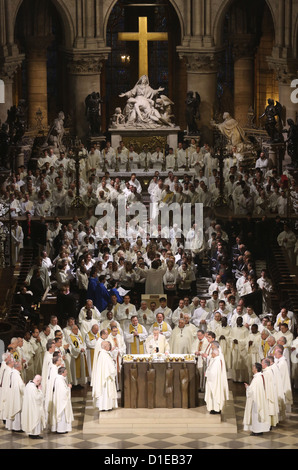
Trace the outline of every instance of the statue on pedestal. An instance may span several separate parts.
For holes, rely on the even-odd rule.
[[[266,116],[265,129],[272,143],[279,143],[283,142],[282,129],[282,119],[281,114],[282,110],[282,106],[277,100],[275,105],[274,100],[270,98],[267,100],[268,104],[265,109],[264,113],[260,117],[260,119]],[[276,121],[276,117],[278,118]]]
[[[93,92],[87,96],[85,100],[86,111],[85,112],[87,119],[89,123],[89,130],[92,137],[101,136],[101,111],[100,106],[103,102],[99,92]]]
[[[294,122],[290,117],[287,121],[288,126],[289,124],[289,129],[284,129],[282,132],[287,134],[287,139],[285,143],[287,144],[287,150],[289,157],[290,155],[292,165],[296,168],[298,167],[298,125],[294,123]]]
[[[188,135],[199,135],[199,132],[196,120],[201,118],[200,117],[199,108],[201,101],[200,95],[196,92],[191,91],[187,92],[187,97],[185,102],[186,106],[186,119],[188,130]]]
[[[54,151],[57,150],[60,152],[65,151],[65,147],[63,144],[63,139],[65,132],[64,125],[64,121],[65,117],[64,112],[60,111],[56,119],[54,121],[49,130],[45,146],[52,146],[54,149]]]
[[[223,115],[224,122],[218,124],[211,120],[211,124],[215,127],[226,137],[229,144],[235,147],[243,145],[247,141],[244,130],[240,126],[237,120],[231,117],[229,113],[225,112]]]
[[[156,128],[163,126],[173,126],[169,112],[169,105],[175,104],[164,95],[161,95],[160,98],[156,98],[159,93],[165,89],[160,87],[156,90],[152,89],[149,84],[149,80],[147,75],[143,75],[138,81],[133,89],[125,93],[120,94],[119,96],[128,98],[127,103],[124,109],[123,114],[125,117],[124,127]]]

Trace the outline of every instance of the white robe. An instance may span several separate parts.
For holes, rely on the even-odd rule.
[[[6,422],[5,427],[9,430],[21,430],[21,414],[23,398],[24,393],[25,385],[21,377],[20,372],[13,368],[10,375],[8,393],[7,398],[3,412],[3,418]]]
[[[94,406],[100,410],[98,411],[106,411],[114,408],[118,408],[117,395],[116,382],[115,382],[117,370],[114,362],[110,354],[106,350],[102,349],[96,362],[96,367],[93,376],[92,395]]]
[[[206,378],[205,391],[205,399],[207,410],[209,411],[213,410],[218,412],[222,410],[225,403],[228,400],[229,396],[228,384],[225,364],[221,356],[216,356],[211,358],[208,364],[205,374]]]
[[[250,430],[255,433],[268,432],[270,429],[270,420],[268,404],[265,393],[265,381],[262,372],[257,372],[253,377],[251,384],[247,387],[246,392],[246,402],[243,421],[244,429],[245,431]]]
[[[275,387],[274,377],[272,371],[269,366],[262,370],[265,382],[265,391],[266,397],[268,401],[268,406],[270,418],[270,422],[271,426],[276,426],[279,421],[279,413],[278,398],[277,393]]]
[[[192,333],[191,330],[185,327],[183,328],[175,327],[169,341],[171,353],[174,354],[190,354],[192,349],[192,345],[194,341],[194,338]]]
[[[21,416],[22,427],[23,431],[30,435],[39,435],[45,426],[45,420],[43,403],[44,399],[43,393],[41,389],[37,388],[33,381],[29,381],[25,388],[23,400],[23,404]]]
[[[52,414],[51,427],[51,431],[61,433],[70,432],[72,429],[72,422],[74,419],[71,401],[71,390],[67,383],[66,379],[63,375],[57,374],[53,384],[53,397],[52,401],[53,405]]]
[[[158,353],[164,354],[166,352],[170,353],[170,347],[168,342],[165,336],[160,334],[159,333],[158,339],[154,339],[154,335],[152,334],[153,335],[149,335],[145,342],[145,353],[149,354],[153,354],[157,352],[156,348],[158,348]]]
[[[287,362],[284,356],[280,357],[282,358],[276,359],[275,357],[275,362],[280,372],[284,391],[285,396],[286,412],[289,413],[291,412],[291,407],[293,403],[293,397],[292,393],[290,376],[288,367]]]

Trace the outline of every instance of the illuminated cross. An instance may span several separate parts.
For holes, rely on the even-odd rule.
[[[147,25],[147,17],[139,17],[139,31],[134,33],[118,33],[118,39],[121,41],[139,41],[139,78],[143,75],[148,75],[148,41],[168,41],[168,33],[149,33]]]

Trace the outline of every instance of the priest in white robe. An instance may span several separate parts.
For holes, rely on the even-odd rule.
[[[3,417],[5,421],[5,425],[6,429],[16,432],[22,432],[21,417],[22,405],[25,386],[24,382],[21,376],[21,372],[22,366],[20,362],[16,362],[10,373],[8,394],[3,413]]]
[[[165,318],[164,313],[160,312],[156,314],[156,320],[151,327],[149,331],[149,334],[153,334],[153,328],[158,327],[161,334],[165,336],[168,341],[172,333],[172,329],[168,322],[165,321]]]
[[[275,360],[274,356],[268,355],[267,358],[270,362],[269,370],[270,369],[271,370],[273,377],[275,389],[277,395],[278,405],[278,417],[279,421],[283,421],[286,417],[286,403],[285,398],[284,387],[282,381],[282,377],[279,369],[276,363],[275,364]]]
[[[198,330],[197,333],[197,337],[193,343],[191,353],[196,355],[197,361],[197,367],[199,378],[199,388],[198,386],[199,391],[204,391],[205,387],[205,375],[206,361],[204,361],[203,355],[209,345],[209,343],[207,339],[203,330]]]
[[[87,359],[87,363],[89,375],[89,381],[91,381],[91,378],[93,366],[94,357],[95,349],[97,342],[100,338],[100,336],[99,327],[97,323],[91,327],[90,331],[88,331],[85,337],[86,351]]]
[[[237,318],[235,327],[231,328],[231,334],[230,339],[231,343],[231,361],[232,377],[234,382],[243,382],[248,380],[247,348],[247,338],[249,333],[247,329],[243,324],[243,320],[241,316]]]
[[[282,345],[277,345],[276,350],[275,348],[274,354],[275,362],[280,372],[285,396],[286,414],[290,414],[293,402],[293,397],[290,377],[288,365],[285,357],[283,354],[283,349],[284,349]]]
[[[86,346],[81,334],[77,325],[73,325],[69,336],[70,344],[70,354],[71,358],[70,362],[72,381],[73,386],[82,386],[87,383],[88,371],[86,356]]]
[[[110,342],[104,340],[101,345],[101,350],[96,364],[96,368],[94,371],[92,386],[92,395],[94,406],[100,411],[109,411],[118,407],[117,397],[116,380],[117,369],[114,361],[110,353],[112,347]]]
[[[251,431],[251,435],[261,435],[265,432],[269,432],[270,428],[270,420],[268,403],[265,392],[265,382],[262,370],[262,364],[257,363],[253,365],[253,378],[250,384],[251,385],[245,384],[246,390],[246,402],[243,421],[244,429],[246,431]]]
[[[229,398],[229,394],[227,377],[225,364],[223,358],[221,357],[217,348],[212,348],[211,358],[208,364],[205,374],[206,379],[205,390],[205,395],[204,399],[206,403],[206,407],[210,414],[217,414],[221,413],[225,403]]]
[[[52,420],[53,402],[53,385],[56,377],[58,373],[58,370],[62,364],[62,360],[61,353],[56,350],[53,356],[52,361],[48,368],[48,373],[46,383],[46,388],[44,391],[45,405],[45,414],[46,424],[50,429]]]
[[[111,344],[112,345],[112,349],[111,353],[116,365],[117,372],[116,377],[116,384],[117,390],[121,390],[121,378],[122,358],[123,356],[126,352],[126,345],[123,337],[120,333],[119,335],[118,329],[116,325],[115,325],[111,328],[111,332],[109,335],[107,339]]]
[[[72,429],[72,422],[74,419],[71,400],[71,384],[67,384],[67,369],[64,367],[60,367],[57,374],[53,384],[53,406],[52,410],[51,431],[60,434],[64,434],[70,432]]]
[[[279,421],[279,415],[278,396],[275,387],[274,377],[271,369],[270,368],[270,360],[265,358],[262,361],[262,370],[265,382],[265,390],[266,396],[268,403],[270,422],[271,427],[275,427]]]
[[[170,347],[168,342],[165,336],[161,334],[160,333],[159,329],[156,325],[156,327],[153,327],[153,333],[148,336],[145,342],[145,353],[150,354],[154,354],[158,353],[163,354],[169,354],[170,350]]]
[[[178,325],[174,328],[171,336],[169,342],[170,346],[170,350],[172,354],[190,354],[192,349],[192,345],[194,341],[193,335],[190,329],[186,328],[184,319],[179,319]]]
[[[41,433],[45,427],[45,420],[43,403],[44,399],[43,393],[41,387],[41,376],[37,375],[33,380],[34,381],[29,381],[25,388],[23,400],[23,404],[21,416],[22,428],[25,433],[32,439],[42,439]]]
[[[55,344],[55,340],[53,339],[49,339],[46,345],[46,351],[44,355],[42,369],[42,383],[41,381],[42,390],[45,391],[46,389],[46,383],[48,375],[48,369],[52,362],[53,354],[55,351],[56,346]]]
[[[144,354],[145,352],[144,344],[147,337],[148,337],[148,333],[144,326],[138,322],[138,318],[135,314],[131,319],[131,322],[128,327],[124,332],[124,336],[127,348],[127,354]]]

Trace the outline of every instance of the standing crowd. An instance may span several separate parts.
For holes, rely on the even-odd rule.
[[[154,233],[126,222],[126,236],[110,235],[106,226],[99,222],[98,211],[110,205],[117,211],[118,195],[124,196],[126,206],[144,199],[142,187],[134,172],[126,178],[112,178],[108,172],[100,178],[97,173],[103,158],[110,169],[108,155],[128,157],[133,149],[117,149],[116,154],[108,144],[102,153],[93,147],[89,153],[82,147],[82,155],[86,152],[80,183],[86,207],[86,217],[66,217],[75,193],[74,171],[70,170],[71,156],[44,154],[39,160],[35,172],[20,169],[2,190],[3,200],[8,198],[13,218],[14,262],[18,261],[21,247],[33,247],[38,253],[24,283],[15,295],[28,322],[28,330],[22,338],[12,338],[2,358],[0,373],[0,415],[7,430],[26,433],[33,438],[40,438],[43,429],[63,433],[71,431],[73,419],[70,389],[91,386],[94,405],[101,411],[116,408],[121,386],[121,368],[125,354],[193,354],[197,360],[198,390],[204,393],[207,408],[212,414],[221,412],[228,397],[228,380],[246,384],[247,402],[244,417],[244,428],[258,434],[269,430],[290,414],[293,401],[292,389],[298,387],[296,317],[287,305],[280,305],[280,312],[274,312],[271,303],[272,283],[265,268],[258,272],[256,262],[259,256],[268,253],[271,243],[276,243],[284,249],[290,263],[295,264],[296,237],[294,228],[289,225],[277,202],[287,184],[293,194],[298,190],[292,179],[277,174],[263,165],[252,170],[243,170],[243,159],[236,148],[225,166],[225,190],[227,200],[235,215],[247,215],[241,222],[231,217],[225,221],[215,219],[213,211],[219,192],[218,161],[210,155],[208,145],[202,149],[193,143],[193,151],[186,154],[194,172],[178,178],[169,166],[167,177],[161,178],[152,154],[149,160],[156,171],[148,186],[149,200],[161,206],[174,202],[204,205],[203,226],[198,228],[194,222],[186,235],[174,224],[163,231],[157,226]],[[46,322],[39,314],[40,305],[48,292],[56,298],[55,310]],[[36,216],[44,229],[44,238],[36,240]],[[256,202],[265,195],[276,200],[276,206]],[[252,217],[257,207],[265,207],[257,222]],[[199,280],[203,280],[209,285],[203,290],[198,290]],[[183,155],[186,149],[182,144],[175,155]],[[140,157],[135,156],[136,170],[142,165]],[[185,161],[181,158],[179,168],[185,169]],[[19,215],[25,215],[25,220],[19,221]],[[45,220],[50,214],[53,222]],[[275,215],[268,220],[268,213]]]

